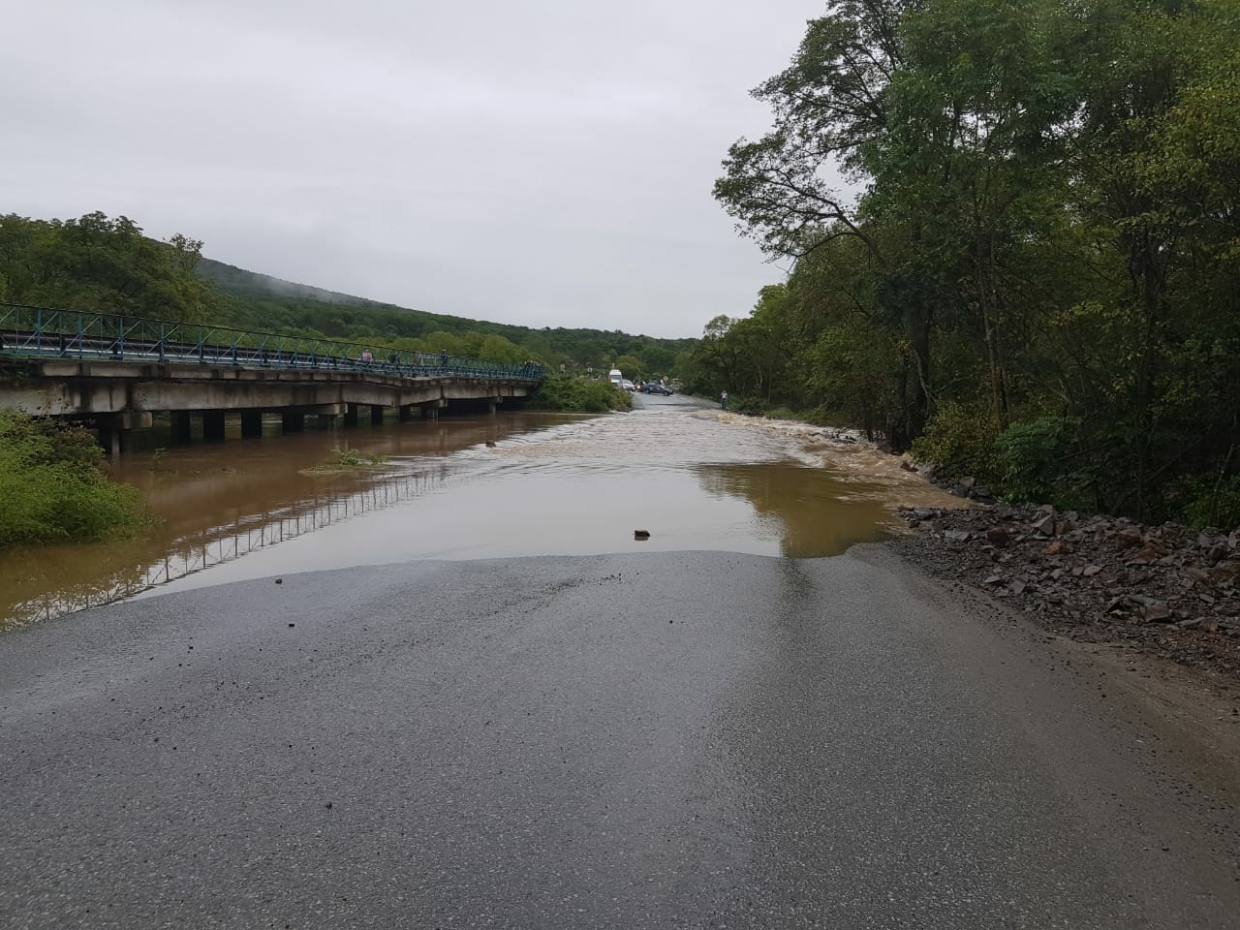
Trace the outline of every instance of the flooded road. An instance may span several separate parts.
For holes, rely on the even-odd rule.
[[[686,398],[638,396],[632,413],[589,418],[523,412],[284,436],[214,445],[191,445],[126,456],[115,466],[115,478],[143,489],[155,526],[135,538],[98,545],[59,546],[0,555],[0,627],[18,626],[133,595],[291,573],[427,559],[462,559],[648,551],[720,550],[801,558],[839,554],[853,544],[881,538],[892,529],[892,506],[904,503],[942,503],[943,495],[868,446],[833,441],[819,428],[738,418]],[[339,448],[384,458],[379,466],[336,469],[322,467]],[[649,531],[648,540],[635,540],[634,530]]]
[[[151,537],[40,562],[48,605],[109,578],[136,585],[174,577],[153,596],[83,611],[0,638],[0,836],[0,928],[136,927],[459,928],[578,927],[598,930],[894,928],[1233,928],[1240,907],[1235,806],[1211,789],[1194,715],[1226,713],[1232,702],[1188,690],[1166,707],[1117,673],[1129,655],[1094,663],[1095,646],[1050,636],[931,581],[879,545],[814,559],[887,532],[889,503],[934,494],[890,458],[803,426],[738,419],[714,410],[659,403],[628,414],[573,420],[519,414],[179,450],[126,462],[123,475],[146,486],[165,521]],[[312,469],[346,440],[351,449],[391,455],[383,469],[326,473]],[[172,588],[280,573],[191,591]]]

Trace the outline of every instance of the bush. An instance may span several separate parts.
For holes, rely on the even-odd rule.
[[[1189,488],[1189,498],[1183,507],[1183,516],[1186,523],[1197,528],[1209,527],[1230,530],[1240,528],[1240,475],[1232,475],[1222,479],[1198,479],[1191,482]]]
[[[610,410],[631,409],[632,399],[628,392],[605,381],[589,380],[573,374],[550,374],[542,382],[537,390],[529,397],[528,406],[535,409],[571,412],[606,412]]]
[[[973,477],[993,485],[1002,474],[996,448],[998,431],[993,417],[974,408],[955,403],[948,402],[940,405],[923,436],[914,441],[911,452],[916,459],[935,465],[939,475],[946,478]]]
[[[103,453],[92,434],[82,428],[64,425],[51,419],[37,419],[5,412],[0,413],[0,498],[5,504],[0,510],[0,548],[64,541],[96,541],[120,531],[132,530],[144,522],[141,500],[138,489],[109,482],[104,471]]]
[[[1065,420],[1044,417],[1029,422],[1012,424],[996,439],[996,446],[1002,466],[1002,478],[1006,494],[1012,501],[1042,503],[1052,500],[1062,475],[1061,459],[1065,440]]]

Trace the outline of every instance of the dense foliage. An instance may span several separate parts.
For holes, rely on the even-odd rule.
[[[553,374],[545,378],[527,404],[534,409],[574,412],[587,412],[598,413],[631,408],[632,402],[629,392],[616,387],[606,380],[589,379],[573,374]]]
[[[1017,496],[1156,518],[1175,515],[1227,527],[1240,524],[1240,24],[1240,4],[1226,0],[829,0],[826,15],[811,22],[791,65],[753,92],[773,109],[774,127],[758,141],[741,140],[730,149],[714,194],[770,255],[796,262],[786,283],[764,289],[749,318],[712,320],[687,372],[698,389],[746,395],[753,406],[781,405],[850,420],[958,473],[972,473]]]
[[[121,313],[178,321],[208,320],[219,307],[212,287],[196,272],[202,243],[177,234],[168,243],[148,239],[134,222],[124,216],[112,219],[97,211],[77,219],[42,221],[10,215],[0,216],[0,300],[38,306],[107,313]]]
[[[16,545],[62,541],[92,541],[138,526],[143,518],[140,496],[135,488],[108,482],[103,467],[103,452],[92,433],[48,419],[37,419],[0,411],[0,501],[0,548]]]

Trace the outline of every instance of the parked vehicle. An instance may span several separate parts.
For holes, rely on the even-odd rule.
[[[642,386],[641,391],[648,394],[657,394],[666,396],[670,396],[674,393],[670,388],[659,382],[648,382]]]
[[[622,379],[621,386],[626,390],[632,392],[636,390],[634,383],[630,380],[626,379]]]

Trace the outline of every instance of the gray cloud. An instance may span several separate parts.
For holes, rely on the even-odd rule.
[[[0,61],[0,113],[7,130],[0,171],[0,209],[36,216],[124,213],[161,238],[178,231],[205,239],[211,257],[281,277],[427,310],[532,325],[599,326],[669,336],[697,335],[716,313],[744,314],[761,286],[781,276],[741,239],[708,192],[729,142],[764,130],[768,114],[747,96],[748,88],[786,65],[809,17],[821,13],[821,0],[636,2],[600,5],[569,1],[440,3],[364,0],[354,3],[218,0],[208,4],[163,0],[43,0],[6,15],[6,54]]]

